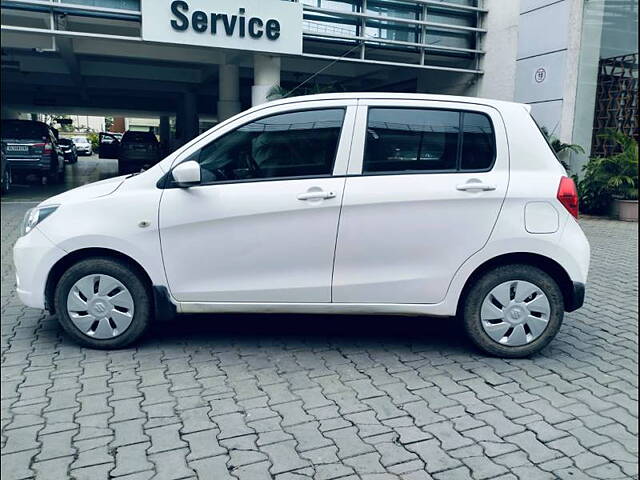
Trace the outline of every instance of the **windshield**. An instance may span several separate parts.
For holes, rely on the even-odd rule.
[[[73,137],[73,142],[77,144],[84,144],[89,143],[86,137],[75,137],[74,139]]]
[[[46,126],[43,124],[38,122],[24,121],[3,121],[1,127],[1,134],[2,138],[13,139],[46,139],[47,133]]]
[[[149,132],[145,132],[127,131],[124,135],[122,139],[123,142],[149,143],[156,143],[157,140],[154,134]]]

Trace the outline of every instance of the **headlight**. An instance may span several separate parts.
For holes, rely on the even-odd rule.
[[[37,225],[54,212],[56,211],[59,206],[57,204],[52,206],[46,206],[33,208],[27,211],[24,218],[21,229],[21,235],[26,235]]]

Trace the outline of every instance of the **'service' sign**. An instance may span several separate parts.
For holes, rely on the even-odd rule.
[[[291,54],[302,54],[302,4],[277,0],[242,0],[238,1],[184,0],[141,0],[142,18],[142,38],[146,41],[194,45],[270,53]]]

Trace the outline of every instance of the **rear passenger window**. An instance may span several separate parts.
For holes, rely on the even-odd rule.
[[[478,171],[491,169],[495,156],[495,139],[491,122],[486,114],[437,109],[397,108],[369,108],[367,133],[363,165],[363,173],[389,173]]]
[[[495,148],[494,135],[492,125],[488,117],[484,114],[468,112],[463,112],[463,135],[461,165],[461,170],[484,170],[488,169],[492,166],[495,156]]]
[[[454,111],[418,109],[372,108],[369,112],[367,130],[367,137],[363,168],[364,173],[456,170],[457,157],[459,122],[459,113]]]

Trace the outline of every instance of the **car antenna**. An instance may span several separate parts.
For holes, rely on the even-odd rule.
[[[329,68],[361,45],[356,44],[339,57],[334,60],[323,67],[308,77],[300,83],[290,91],[280,98],[286,98],[290,96],[298,89],[323,72]]]

